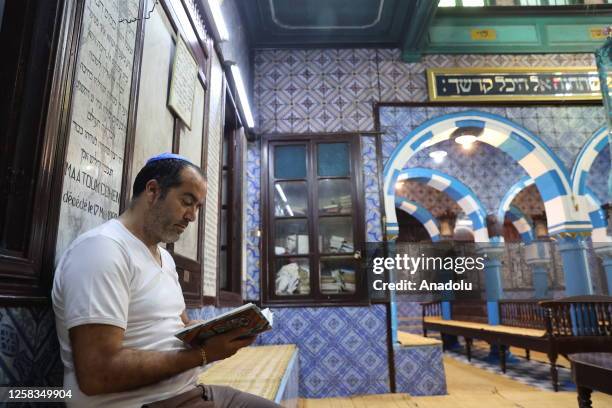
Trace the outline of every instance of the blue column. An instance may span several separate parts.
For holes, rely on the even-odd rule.
[[[389,291],[391,329],[391,336],[392,344],[396,344],[398,341],[398,323],[397,300],[395,291]],[[393,257],[397,254],[396,245],[396,241],[390,241],[387,243],[388,253],[387,257]],[[391,268],[393,269],[388,270],[388,276],[389,282],[396,282],[396,277],[397,277],[395,269]]]
[[[608,294],[612,296],[612,243],[594,243],[594,248],[596,253],[602,260],[607,282]]]
[[[537,240],[528,245],[525,246],[525,262],[532,267],[533,274],[532,279],[532,283],[534,290],[534,299],[544,299],[550,297],[548,286],[548,267],[551,261],[549,242],[542,240]]]
[[[501,257],[504,252],[504,248],[503,243],[495,242],[494,243],[482,244],[479,253],[485,257],[484,267],[485,273],[485,286],[487,303],[488,323],[492,325],[500,325],[499,306],[499,300],[503,298],[502,267]]]
[[[558,246],[562,259],[566,291],[566,296],[588,295],[593,294],[593,292],[587,255],[587,244],[584,237],[557,237]]]
[[[533,267],[533,275],[534,299],[545,299],[549,297],[548,282],[548,271],[546,266],[541,264],[534,264]]]
[[[452,311],[451,302],[455,300],[455,295],[454,291],[451,290],[447,291],[442,291],[441,303],[442,319],[445,320],[452,320]],[[440,281],[445,282],[453,279],[454,272],[451,270],[443,270],[439,272]]]
[[[450,301],[443,301],[441,302],[442,314],[442,319],[445,320],[450,320],[452,319],[451,312],[451,305]]]
[[[393,293],[395,291],[390,291],[392,298],[390,302],[391,324],[391,334],[392,344],[396,344],[398,341],[397,337],[398,327],[397,302]]]
[[[607,280],[608,292],[609,295],[612,296],[612,256],[605,256],[603,260],[603,264]]]

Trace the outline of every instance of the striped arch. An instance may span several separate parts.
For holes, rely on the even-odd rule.
[[[513,224],[517,230],[522,240],[525,244],[529,244],[534,241],[535,237],[534,231],[533,224],[530,218],[526,215],[517,207],[511,205],[508,210],[506,214],[508,218]]]
[[[411,215],[419,221],[428,232],[433,242],[436,242],[440,240],[440,230],[437,221],[429,211],[415,202],[406,199],[402,197],[396,197],[396,208],[400,209]]]
[[[595,160],[608,143],[608,130],[606,127],[602,127],[593,134],[583,147],[577,157],[573,167],[571,175],[572,191],[577,195],[581,196],[586,195],[587,186],[586,181],[590,170]]]
[[[589,214],[593,228],[591,238],[594,243],[612,243],[612,237],[608,236],[607,233],[608,222],[606,216],[596,195],[587,187],[585,190],[585,195],[587,203]]]
[[[503,222],[507,211],[509,210],[512,203],[514,199],[522,190],[534,183],[530,177],[527,176],[521,179],[508,190],[505,195],[502,199],[497,213],[497,219]]]
[[[569,174],[561,161],[541,140],[529,131],[501,116],[478,111],[465,111],[441,116],[426,122],[407,135],[396,148],[385,166],[384,175],[385,207],[387,219],[387,234],[391,240],[397,235],[397,221],[394,213],[395,201],[394,197],[395,193],[394,188],[402,169],[413,155],[423,149],[450,138],[452,133],[458,128],[467,127],[477,127],[485,130],[478,140],[498,148],[513,157],[535,183],[542,197],[546,209],[549,233],[554,234],[565,232],[577,232],[588,231],[592,228],[588,216],[582,207],[575,208],[571,199],[571,190]]]
[[[395,179],[393,186],[395,189],[395,183],[407,180],[414,180],[430,186],[437,190],[448,194],[459,206],[471,220],[472,224],[475,242],[489,242],[488,233],[486,223],[486,213],[482,204],[472,190],[460,181],[453,177],[439,171],[425,168],[412,168],[402,170]],[[398,231],[397,223],[395,225],[396,231]]]

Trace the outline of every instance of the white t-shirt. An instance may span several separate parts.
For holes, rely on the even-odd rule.
[[[199,369],[195,368],[158,383],[127,392],[88,396],[80,391],[74,369],[69,333],[71,327],[88,324],[108,324],[126,329],[122,346],[133,349],[164,351],[185,349],[183,343],[174,337],[174,333],[185,326],[180,317],[185,305],[172,256],[164,249],[160,248],[162,263],[161,268],[143,242],[136,238],[119,220],[111,220],[79,236],[69,247],[60,259],[55,273],[52,298],[64,370],[64,389],[72,389],[72,399],[65,399],[69,407],[139,407],[143,404],[167,398],[185,391],[194,386]]]

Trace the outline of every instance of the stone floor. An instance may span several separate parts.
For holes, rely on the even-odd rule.
[[[411,397],[406,394],[393,394],[364,396],[349,398],[312,399],[300,400],[300,408],[436,408],[488,408],[492,406],[502,408],[577,408],[576,392],[570,391],[553,392],[517,381],[509,377],[495,373],[449,356],[445,355],[444,362],[449,395],[443,396],[419,397]],[[612,407],[612,396],[599,393],[593,393],[593,408],[603,408]]]

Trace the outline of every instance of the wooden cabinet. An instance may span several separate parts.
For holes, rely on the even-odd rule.
[[[262,165],[262,192],[264,199],[264,261],[262,279],[263,304],[299,305],[310,304],[362,304],[366,302],[366,281],[361,260],[364,245],[363,198],[359,153],[359,138],[353,135],[302,135],[286,137],[268,137],[263,140],[264,158]]]

